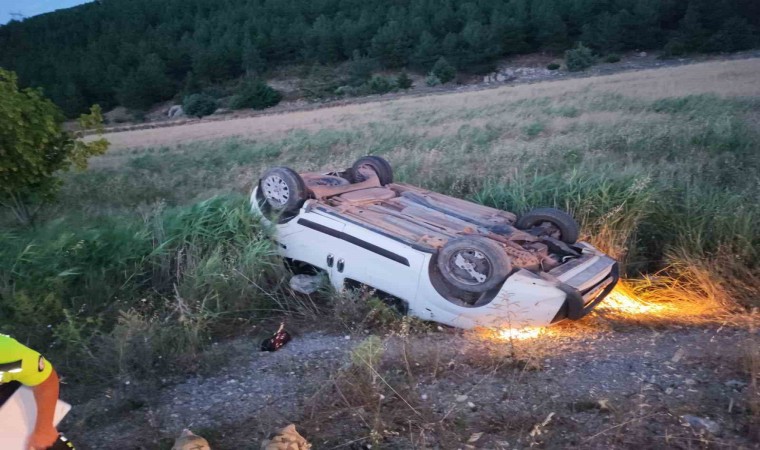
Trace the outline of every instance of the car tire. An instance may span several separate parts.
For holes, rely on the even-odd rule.
[[[510,259],[499,243],[482,236],[468,236],[454,239],[445,244],[437,256],[437,262],[438,268],[445,280],[454,287],[463,291],[475,293],[481,293],[486,292],[500,285],[510,273],[512,268]]]
[[[286,167],[275,167],[266,171],[259,181],[259,189],[264,199],[271,210],[273,214],[284,213],[292,213],[299,210],[307,198],[307,190],[303,180],[300,175],[291,169]]]
[[[537,208],[520,217],[515,224],[518,229],[527,230],[541,226],[547,223],[553,225],[559,233],[558,239],[569,244],[573,244],[578,240],[580,232],[580,227],[573,217],[569,214],[561,210],[553,208]]]
[[[391,166],[384,158],[377,156],[366,156],[357,160],[353,165],[351,171],[352,177],[354,182],[361,182],[365,180],[365,178],[361,173],[360,169],[364,167],[369,167],[376,173],[382,186],[384,186],[393,182],[393,171]]]

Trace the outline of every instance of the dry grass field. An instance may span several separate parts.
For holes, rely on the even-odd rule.
[[[437,128],[458,127],[464,124],[474,125],[471,121],[459,119],[464,111],[472,112],[483,108],[496,114],[508,112],[500,108],[517,101],[544,98],[560,103],[569,98],[592,97],[602,94],[614,94],[639,99],[653,99],[703,94],[712,94],[726,97],[737,96],[755,96],[760,94],[760,85],[757,75],[760,70],[760,59],[741,60],[712,62],[661,69],[652,69],[593,78],[585,78],[503,87],[473,92],[455,93],[335,107],[316,110],[228,120],[203,122],[179,126],[112,133],[107,136],[113,147],[108,158],[118,155],[119,151],[127,148],[167,146],[232,137],[247,139],[269,139],[280,138],[295,130],[315,131],[329,129],[349,129],[375,123],[403,126],[409,132],[434,132],[427,123],[414,120],[419,115],[438,114],[440,121]],[[605,115],[584,114],[573,122],[614,122],[616,118]]]

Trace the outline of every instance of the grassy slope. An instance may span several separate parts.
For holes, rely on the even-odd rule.
[[[278,278],[268,262],[269,249],[245,211],[245,200],[234,193],[246,194],[261,171],[274,164],[309,170],[348,166],[358,156],[370,153],[386,156],[396,168],[396,179],[519,212],[539,205],[554,205],[571,210],[583,223],[585,237],[624,260],[629,275],[666,268],[686,297],[726,303],[734,300],[757,305],[758,250],[760,246],[760,208],[757,195],[760,179],[760,83],[755,79],[760,61],[749,60],[703,64],[662,70],[353,106],[220,124],[233,128],[215,133],[212,124],[143,131],[150,134],[113,134],[114,150],[93,162],[89,172],[68,176],[59,203],[45,211],[47,219],[38,229],[0,233],[0,306],[9,319],[0,319],[0,326],[43,344],[52,342],[77,364],[103,364],[102,354],[111,354],[113,375],[152,373],[169,364],[167,353],[181,359],[199,349],[231,319],[261,317],[260,309],[280,309],[288,298],[277,295]],[[128,148],[148,142],[162,142],[161,135],[177,138],[180,145]],[[187,143],[198,138],[197,129],[214,136],[244,134],[238,137]],[[189,206],[219,193],[225,198]],[[50,334],[38,333],[50,323]]]

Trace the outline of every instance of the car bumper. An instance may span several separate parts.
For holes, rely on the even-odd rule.
[[[566,319],[573,320],[581,319],[589,313],[612,291],[619,280],[619,264],[613,263],[609,274],[598,283],[585,291],[581,291],[567,283],[559,282],[556,286],[566,294],[566,300],[551,322],[555,323]]]

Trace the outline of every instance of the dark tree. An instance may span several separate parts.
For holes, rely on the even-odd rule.
[[[173,84],[166,74],[166,68],[163,62],[157,54],[150,54],[143,60],[137,68],[126,77],[118,90],[117,97],[120,103],[127,107],[142,110],[146,109],[155,103],[172,97],[175,92]]]
[[[446,83],[452,80],[456,77],[456,69],[447,62],[446,58],[440,57],[431,70],[431,74],[438,78],[441,83]]]

